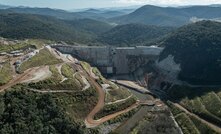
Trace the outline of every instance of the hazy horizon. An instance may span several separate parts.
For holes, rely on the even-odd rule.
[[[0,4],[5,5],[14,6],[18,6],[37,7],[45,7],[61,9],[69,10],[74,9],[94,8],[103,8],[123,7],[136,6],[140,6],[150,4],[148,5],[165,6],[179,6],[198,5],[206,5],[217,4],[221,4],[221,0],[174,0],[89,0],[91,1],[85,0],[74,0],[76,1],[70,0],[62,0],[64,1],[58,0],[40,0],[36,1],[24,0],[18,0],[20,1],[14,0],[0,0]]]

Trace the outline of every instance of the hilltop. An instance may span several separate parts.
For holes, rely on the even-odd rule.
[[[117,85],[103,77],[98,69],[83,61],[80,61],[70,55],[63,54],[47,45],[51,43],[50,41],[42,40],[12,40],[1,38],[0,47],[1,58],[0,67],[0,115],[1,121],[0,132],[8,133],[10,132],[23,133],[35,131],[41,133],[45,132],[62,133],[97,133],[102,130],[98,127],[102,124],[107,127],[114,123],[121,123],[135,113],[139,108],[138,98],[134,95],[127,88]],[[92,127],[96,127],[98,128],[90,129]]]
[[[8,13],[0,13],[0,36],[8,38],[21,39],[30,38],[41,39],[45,39],[59,41],[66,41],[71,43],[75,42],[82,43],[86,43],[95,39],[96,35],[97,34],[108,30],[113,27],[112,26],[106,23],[88,19],[78,20],[74,21],[70,21],[60,20],[53,17],[37,15],[28,14]]]
[[[165,59],[169,55],[174,56],[174,59],[177,64],[180,64],[181,70],[179,74],[179,78],[194,84],[200,84],[204,85],[211,84],[220,85],[221,81],[220,82],[221,72],[220,61],[221,57],[220,53],[221,49],[221,23],[217,22],[207,21],[203,21],[185,26],[180,28],[172,34],[166,39],[162,45],[166,47],[165,48],[161,55],[161,60]]]
[[[174,30],[174,28],[170,27],[166,27],[154,26],[138,24],[127,24],[125,25],[120,25],[115,27],[99,36],[98,39],[100,42],[113,46],[129,46],[142,45],[146,45],[149,43],[154,42],[162,38]]]
[[[165,26],[181,26],[187,24],[192,22],[190,21],[192,17],[202,18],[209,19],[220,18],[221,11],[221,7],[205,6],[200,6],[180,7],[159,7],[150,5],[146,5],[129,14],[110,19],[112,21],[120,24],[137,23],[152,25]]]

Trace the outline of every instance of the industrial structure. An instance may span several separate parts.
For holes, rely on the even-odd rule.
[[[59,51],[63,53],[70,54],[77,58],[88,62],[92,65],[97,67],[105,74],[128,74],[134,71],[142,65],[143,65],[150,61],[154,61],[158,58],[160,54],[163,49],[162,47],[150,46],[146,46],[126,47],[120,47],[100,46],[80,46],[60,45],[53,45],[52,47],[56,48]]]

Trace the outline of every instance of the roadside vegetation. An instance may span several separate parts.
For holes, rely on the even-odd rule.
[[[16,44],[1,45],[0,43],[0,52],[9,52],[13,51],[18,50],[29,48],[36,48],[36,46],[34,45],[28,44],[30,43],[21,42]]]
[[[63,66],[62,64],[61,71],[62,75],[70,79],[73,79],[73,75],[75,72],[72,67],[68,64],[64,64]]]
[[[9,82],[12,78],[12,68],[10,64],[10,62],[6,62],[1,65],[0,66],[0,86],[5,84]]]
[[[127,89],[115,84],[116,83],[114,83],[110,81],[109,81],[103,77],[100,71],[95,67],[94,68],[93,66],[92,71],[99,79],[95,80],[101,85],[102,84],[108,84],[111,86],[109,87],[108,87],[106,92],[105,101],[106,103],[111,102],[117,101],[118,100],[125,99],[132,95],[132,93]]]
[[[12,89],[0,94],[0,133],[20,133],[24,134],[37,133],[69,134],[72,133],[76,134],[85,133],[96,133],[96,130],[90,130],[85,127],[83,122],[86,116],[90,111],[96,105],[97,99],[97,95],[95,90],[91,89],[84,92],[71,94],[69,93],[54,94],[50,94],[35,93],[31,91],[26,90],[23,85],[17,85]]]
[[[40,50],[40,52],[34,56],[23,63],[21,65],[19,69],[20,72],[23,72],[28,69],[34,67],[36,67],[44,65],[52,65],[56,64],[61,63],[61,60],[57,59],[53,54],[52,55],[48,49],[44,48],[45,49]]]
[[[55,100],[52,95],[48,94],[33,93],[25,90],[24,89],[18,90],[20,88],[16,87],[16,90],[7,91],[5,94],[1,94],[0,98],[2,107],[1,106],[0,121],[0,133],[20,133],[27,134],[35,132],[36,133],[52,133],[57,134],[62,133],[66,134],[71,133],[81,133],[85,130],[81,127],[79,123],[72,120],[67,116],[65,116],[65,112],[57,105]]]
[[[221,90],[216,88],[193,88],[182,86],[175,86],[168,91],[168,92],[170,96],[179,101],[181,105],[191,112],[192,112],[209,121],[214,123],[218,125],[221,125],[221,111],[220,106],[221,108],[221,100],[219,96]]]
[[[173,121],[170,117],[170,112],[167,110],[164,111],[160,112],[147,112],[147,110],[145,114],[144,114],[142,119],[138,120],[136,124],[132,127],[130,131],[131,131],[130,134],[159,134],[177,134],[178,132],[178,130]],[[125,129],[126,130],[128,129],[126,128],[120,128],[122,129],[118,129],[119,133],[123,133]]]
[[[108,125],[120,122],[126,121],[127,120],[135,114],[140,108],[140,106],[138,106],[138,107],[126,113],[124,113],[110,120],[103,124],[108,124]]]
[[[184,134],[200,134],[198,130],[194,124],[188,116],[184,113],[180,113],[178,116],[177,114],[175,118],[177,122],[181,128]]]
[[[193,116],[187,114],[183,111],[174,105],[170,102],[168,100],[168,103],[167,103],[171,110],[171,111],[173,114],[175,118],[175,119],[181,128],[184,134],[218,134],[218,132],[217,132],[211,128],[206,124],[201,121]]]
[[[136,98],[133,97],[131,98],[126,101],[118,103],[113,104],[105,105],[101,111],[94,116],[96,117],[94,118],[99,119],[105,116],[121,111],[127,108],[136,103],[137,99],[136,101]]]
[[[91,65],[86,62],[82,61],[80,63],[84,70],[88,72],[89,74],[90,72],[91,66],[89,66]]]
[[[5,42],[6,42],[10,43],[6,45],[1,45],[0,43],[0,52],[9,52],[19,50],[23,50],[28,48],[39,49],[45,45],[45,44],[52,43],[52,41],[38,39],[34,39],[20,40],[17,42],[12,42],[14,41],[10,42],[9,40],[5,39],[4,38]]]

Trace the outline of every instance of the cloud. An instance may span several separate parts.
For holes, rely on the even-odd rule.
[[[216,4],[221,4],[221,0],[115,0],[115,2],[123,4],[133,5],[134,4],[141,4],[139,5],[145,4],[160,5],[201,5]]]

